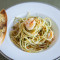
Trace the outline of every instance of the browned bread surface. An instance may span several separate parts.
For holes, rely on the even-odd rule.
[[[4,9],[0,11],[0,46],[3,42],[6,34],[7,28],[7,15],[5,10]]]

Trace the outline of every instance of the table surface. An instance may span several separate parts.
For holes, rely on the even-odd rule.
[[[42,2],[43,3],[49,4],[55,7],[60,10],[60,0],[0,0],[0,10],[2,10],[4,8],[4,9],[8,9],[10,7],[14,5],[19,4],[24,2]],[[4,55],[3,53],[0,51],[1,54],[0,54],[0,60],[8,60],[9,58],[8,59],[6,58],[7,56]],[[10,59],[10,60],[12,60]],[[3,55],[2,54],[3,54]],[[3,55],[4,55],[4,56]]]

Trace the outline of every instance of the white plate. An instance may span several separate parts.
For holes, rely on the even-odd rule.
[[[49,5],[41,3],[31,2],[26,2],[28,3],[24,3],[13,6],[6,10],[8,18],[7,29],[7,33],[5,39],[3,43],[0,47],[0,50],[6,55],[11,58],[15,60],[51,60],[56,58],[60,56],[60,11],[53,7]],[[45,51],[37,53],[28,53],[21,50],[14,45],[11,41],[9,35],[10,28],[12,25],[12,23],[15,17],[18,16],[23,17],[28,13],[26,12],[30,12],[33,16],[35,14],[36,15],[40,15],[41,14],[45,16],[47,16],[51,18],[52,18],[55,23],[52,24],[54,25],[56,23],[55,27],[53,28],[55,31],[55,35],[59,38],[57,39],[56,37],[57,40],[55,44],[49,49]]]

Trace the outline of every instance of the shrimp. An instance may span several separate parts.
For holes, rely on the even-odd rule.
[[[34,19],[35,18],[29,18],[29,19],[25,21],[25,25],[28,30],[32,30],[34,27],[36,23]]]
[[[51,41],[54,36],[53,33],[53,31],[50,31],[47,35],[47,40],[50,41]]]

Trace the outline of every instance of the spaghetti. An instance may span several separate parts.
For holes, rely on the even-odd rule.
[[[50,45],[53,39],[54,35],[54,34],[51,27],[52,27],[51,19],[46,17],[47,18],[42,19],[44,18],[38,17],[33,17],[31,16],[27,18],[22,18],[16,17],[14,21],[14,25],[12,29],[14,29],[10,31],[10,37],[13,43],[23,50],[27,52],[32,52],[30,53],[38,52],[42,50],[43,50],[47,49]]]

